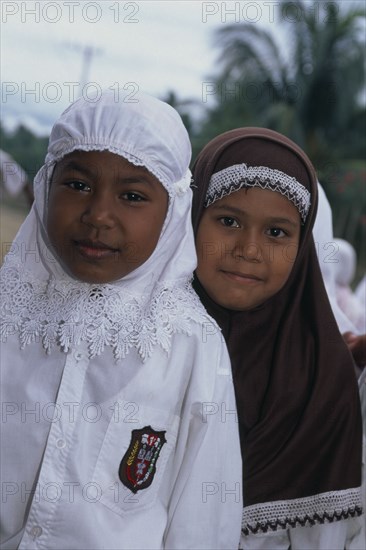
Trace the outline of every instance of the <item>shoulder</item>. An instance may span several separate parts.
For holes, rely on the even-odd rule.
[[[172,322],[183,323],[186,328],[187,333],[200,331],[203,329],[213,333],[220,333],[220,329],[214,319],[208,314],[198,296],[192,286],[190,281],[183,285],[166,288],[160,288],[153,294],[151,310],[159,315],[163,314],[166,321]]]

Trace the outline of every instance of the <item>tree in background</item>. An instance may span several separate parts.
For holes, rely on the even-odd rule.
[[[48,142],[48,137],[38,137],[33,134],[31,130],[21,125],[13,132],[9,133],[0,125],[0,138],[1,148],[12,156],[26,172],[31,182],[42,164],[43,165],[47,150]]]
[[[208,112],[200,133],[192,139],[197,151],[214,136],[234,127],[251,125],[269,127],[290,137],[306,151],[316,167],[331,202],[335,224],[335,234],[351,241],[362,256],[362,263],[366,264],[365,251],[366,234],[365,195],[366,108],[362,96],[365,92],[365,9],[356,9],[351,3],[288,1],[282,0],[278,8],[278,35],[276,36],[254,23],[239,23],[226,25],[216,30],[215,41],[220,51],[218,61],[219,72],[211,82],[216,91],[216,102]]]
[[[192,99],[187,99],[181,100],[174,91],[170,90],[161,100],[165,102],[171,106],[178,111],[189,134],[191,135],[194,131],[193,125],[193,121],[192,117],[189,112],[191,107],[198,102]]]
[[[365,86],[364,28],[366,11],[351,9],[342,14],[340,5],[334,2],[306,2],[296,1],[281,1],[278,27],[285,39],[280,42],[270,32],[252,23],[231,24],[220,28],[216,33],[217,43],[220,50],[219,61],[220,72],[215,81],[221,90],[220,99],[215,111],[235,111],[243,119],[256,120],[258,124],[272,128],[284,133],[299,143],[308,153],[315,162],[334,157],[362,158],[365,150],[366,138],[364,130],[365,116],[365,106],[360,106],[360,98]],[[233,89],[231,95],[227,93],[229,88]],[[233,91],[236,85],[237,93]]]

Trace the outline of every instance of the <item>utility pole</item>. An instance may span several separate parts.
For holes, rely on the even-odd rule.
[[[94,56],[101,53],[101,50],[96,48],[92,46],[85,45],[82,49],[82,65],[80,83],[80,96],[84,87],[88,83],[91,64]]]
[[[82,53],[82,61],[79,92],[79,97],[81,96],[85,85],[88,83],[89,79],[90,68],[94,57],[96,55],[102,54],[102,50],[93,46],[89,45],[83,45],[75,43],[73,43],[66,45],[75,51]]]

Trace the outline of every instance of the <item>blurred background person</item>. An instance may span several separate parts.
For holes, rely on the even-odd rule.
[[[356,271],[357,261],[356,252],[354,248],[350,243],[343,239],[335,238],[334,242],[337,248],[337,262],[335,262],[335,269],[336,297],[338,304],[347,317],[351,320],[358,332],[362,333],[366,333],[366,316],[365,305],[352,290],[352,285]]]
[[[24,192],[29,207],[33,204],[33,195],[32,186],[26,173],[23,169],[9,154],[2,150],[0,150],[0,171],[1,193],[1,199],[4,191],[5,192],[14,198]]]

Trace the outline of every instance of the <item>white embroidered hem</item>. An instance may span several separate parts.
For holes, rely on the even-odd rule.
[[[354,488],[345,490],[328,492],[298,499],[285,500],[262,503],[244,507],[243,511],[242,530],[244,535],[259,533],[264,533],[281,529],[292,528],[301,526],[319,524],[336,521],[358,516],[362,514],[362,509],[361,488]]]

